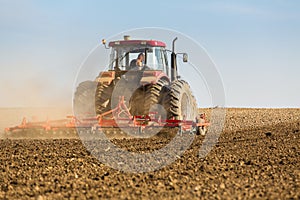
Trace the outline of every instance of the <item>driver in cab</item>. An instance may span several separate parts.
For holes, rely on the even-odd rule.
[[[136,66],[139,70],[142,69],[143,65],[143,64],[145,57],[143,53],[140,53],[137,58],[138,59],[133,59],[130,63],[130,67],[132,68],[136,68]]]

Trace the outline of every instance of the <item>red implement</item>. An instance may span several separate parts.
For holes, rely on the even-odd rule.
[[[90,129],[110,128],[125,127],[135,127],[143,129],[147,127],[164,127],[173,128],[178,127],[181,131],[186,132],[192,132],[196,130],[200,127],[207,127],[211,123],[207,122],[205,113],[200,115],[200,118],[195,121],[189,120],[163,119],[161,119],[161,116],[155,116],[159,113],[155,112],[148,113],[150,115],[136,116],[132,116],[129,111],[124,101],[124,97],[123,96],[119,98],[119,103],[115,108],[96,117],[92,117],[79,119],[74,116],[69,116],[65,119],[59,120],[47,120],[44,122],[27,122],[26,118],[24,117],[21,124],[17,126],[11,127],[5,129],[6,132],[12,132],[20,130],[38,129],[47,131],[52,130],[83,128]]]

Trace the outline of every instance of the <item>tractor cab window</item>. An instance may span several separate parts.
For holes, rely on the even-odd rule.
[[[145,48],[138,48],[134,46],[117,46],[119,47],[112,48],[112,49],[110,57],[110,62],[109,69],[113,70],[115,66],[116,67],[117,67],[121,70],[129,70],[130,66],[130,62],[135,59],[137,59],[138,55],[145,52]]]
[[[155,47],[148,51],[147,52],[147,66],[154,70],[160,70],[165,71],[165,65],[162,52],[160,47]]]
[[[166,72],[168,75],[168,65],[165,50],[163,47],[147,47],[125,46],[119,46],[114,48],[113,48],[111,53],[110,60],[110,64],[109,68],[112,70],[113,68],[117,66],[121,70],[130,70],[131,68],[130,63],[137,58],[140,53],[143,53],[145,57],[143,65],[144,65],[150,68],[150,70],[160,70]]]

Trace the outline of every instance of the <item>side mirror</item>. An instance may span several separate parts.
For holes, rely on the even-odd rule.
[[[183,53],[183,62],[188,62],[188,54],[187,53]]]
[[[110,48],[106,46],[106,40],[104,39],[102,39],[102,44],[104,45],[105,49],[109,49]]]

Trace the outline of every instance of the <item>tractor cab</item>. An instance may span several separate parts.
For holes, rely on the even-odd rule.
[[[142,65],[144,70],[157,71],[161,71],[168,75],[169,75],[169,68],[167,56],[167,52],[165,48],[166,47],[165,43],[159,41],[151,40],[131,40],[130,41],[128,37],[124,37],[124,40],[118,41],[113,41],[109,43],[109,47],[111,47],[109,70],[116,70],[127,71],[137,69],[131,65],[132,61],[138,58],[138,55],[142,53],[144,55],[144,59]]]

